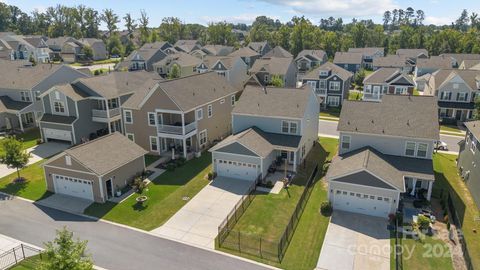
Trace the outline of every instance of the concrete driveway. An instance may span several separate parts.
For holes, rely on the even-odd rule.
[[[83,214],[84,210],[91,204],[93,203],[93,201],[66,195],[55,193],[44,199],[34,203],[36,204],[48,207],[67,212],[79,214]]]
[[[381,218],[335,210],[331,218],[325,237],[316,269],[355,270],[365,269],[374,270],[386,270],[390,269],[390,242],[389,231],[387,230],[388,220]]]
[[[223,221],[241,198],[245,194],[253,183],[250,181],[221,177],[217,177],[214,181],[204,188],[182,208],[162,226],[150,232],[160,236],[194,245],[214,249],[214,240],[218,233],[218,227]]]

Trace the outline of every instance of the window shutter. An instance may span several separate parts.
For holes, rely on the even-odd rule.
[[[452,92],[449,92],[449,96],[448,99],[451,100],[452,94]]]
[[[457,93],[456,101],[457,100],[458,102],[460,95],[460,93]]]
[[[440,97],[440,99],[443,99],[444,97],[444,92],[442,90]]]

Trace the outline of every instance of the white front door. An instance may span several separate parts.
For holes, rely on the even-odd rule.
[[[347,190],[334,190],[333,204],[333,208],[339,210],[358,213],[368,215],[387,218],[391,211],[393,202],[393,198],[374,195],[372,194],[365,194],[353,191]]]
[[[92,186],[93,182],[89,180],[85,180],[66,176],[53,174],[55,192],[58,193],[75,197],[77,197],[93,201],[94,199]]]
[[[224,160],[216,159],[216,169],[217,175],[232,178],[254,181],[257,179],[260,170],[259,165],[247,163],[228,160]]]

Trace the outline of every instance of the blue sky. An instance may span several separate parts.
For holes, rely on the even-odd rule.
[[[195,23],[206,24],[213,22],[226,20],[230,22],[251,23],[258,15],[266,15],[285,22],[295,15],[304,15],[316,23],[322,18],[332,16],[336,17],[341,16],[348,21],[352,18],[371,18],[380,23],[384,11],[395,8],[401,8],[405,9],[410,6],[415,9],[425,10],[427,23],[440,24],[448,24],[460,15],[461,10],[465,8],[472,12],[480,13],[480,1],[476,0],[351,0],[217,0],[176,0],[172,1],[162,0],[95,0],[85,0],[81,1],[69,0],[0,0],[0,2],[16,5],[22,9],[29,12],[35,9],[43,10],[47,7],[61,3],[65,5],[76,5],[83,4],[99,10],[111,8],[122,17],[125,13],[130,12],[134,17],[138,17],[141,9],[145,9],[150,18],[150,26],[159,26],[162,18],[168,16],[175,16],[188,23]]]

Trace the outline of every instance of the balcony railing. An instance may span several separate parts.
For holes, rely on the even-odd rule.
[[[185,133],[183,133],[183,128],[180,124],[180,126],[172,125],[158,125],[157,127],[158,133],[163,133],[179,135],[185,135],[197,129],[197,123],[195,122],[193,122],[186,125],[185,126]]]
[[[106,118],[108,117],[107,110],[101,110],[93,109],[92,112],[92,116],[98,118]],[[115,116],[120,115],[120,108],[114,108],[109,110],[109,117],[111,118]]]
[[[317,95],[326,95],[327,94],[327,90],[323,89],[318,89],[318,87],[315,91]]]
[[[382,95],[380,94],[370,94],[364,93],[363,98],[363,99],[370,100],[380,100]]]

